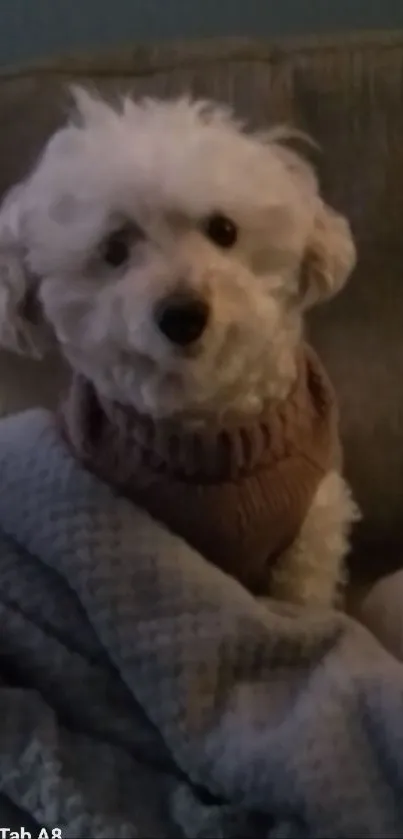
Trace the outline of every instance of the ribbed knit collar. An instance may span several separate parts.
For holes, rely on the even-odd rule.
[[[68,397],[62,406],[61,416],[64,433],[77,455],[91,465],[104,464],[106,474],[118,484],[127,484],[140,466],[193,483],[224,482],[254,472],[264,456],[265,464],[286,457],[289,445],[295,440],[295,428],[309,427],[315,416],[327,412],[333,397],[328,381],[314,353],[305,345],[299,354],[296,380],[287,398],[279,403],[269,403],[258,417],[200,428],[189,427],[178,421],[166,420],[155,422],[149,417],[139,414],[136,410],[100,396],[89,381],[78,375],[74,377]]]

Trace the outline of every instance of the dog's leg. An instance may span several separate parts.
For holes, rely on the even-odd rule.
[[[329,607],[337,605],[345,579],[344,559],[349,548],[349,538],[352,522],[359,518],[358,509],[353,500],[348,486],[338,472],[331,472],[322,480],[297,539],[288,551],[280,557],[272,576],[270,588],[270,594],[273,598],[301,604]]]

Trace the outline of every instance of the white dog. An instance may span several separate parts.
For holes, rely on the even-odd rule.
[[[6,197],[0,215],[0,342],[2,346],[40,356],[55,338],[81,384],[88,383],[97,399],[97,423],[104,411],[108,415],[108,435],[99,430],[102,451],[107,451],[111,433],[137,417],[143,435],[152,431],[154,441],[162,428],[199,445],[205,458],[204,433],[215,439],[212,429],[242,429],[235,442],[244,445],[239,481],[246,475],[252,442],[245,430],[259,423],[268,408],[276,419],[293,394],[299,374],[303,343],[302,314],[308,306],[336,294],[344,284],[355,262],[355,250],[347,222],[323,203],[311,168],[287,147],[279,130],[262,135],[247,134],[226,110],[204,103],[124,100],[116,109],[82,89],[75,91],[76,116],[52,137],[33,172]],[[289,538],[276,537],[276,561],[271,564],[267,588],[274,597],[310,604],[331,605],[343,576],[343,562],[356,509],[337,465],[325,456],[301,507],[300,520],[294,514]],[[167,493],[155,508],[151,500],[159,484],[148,476],[151,491],[144,504],[163,519]],[[175,517],[188,492],[187,488],[166,518],[169,526],[181,528]],[[310,454],[300,454],[306,464],[315,458],[316,437],[309,438]],[[220,482],[214,471],[200,483],[210,488]],[[254,516],[250,527],[262,536],[265,523]],[[177,463],[172,478],[176,487],[184,477]],[[218,530],[228,515],[224,506],[214,525]],[[208,531],[210,510],[202,506],[203,525]],[[156,448],[159,476],[165,447]],[[115,483],[128,486],[130,477],[127,470]],[[113,481],[112,456],[103,473]],[[81,427],[70,435],[78,450]],[[183,531],[187,538],[186,524],[195,514],[187,510]],[[232,573],[230,555],[220,564]],[[235,444],[232,436],[223,443],[233,452]],[[284,472],[288,446],[281,444]],[[262,568],[260,579],[250,587],[262,590]],[[130,460],[126,441],[122,461]],[[235,575],[248,579],[235,564]],[[304,400],[311,385],[304,380]],[[236,479],[225,474],[226,487]],[[312,405],[305,409],[311,423]],[[275,530],[272,511],[268,526]],[[247,540],[250,560],[253,543]]]

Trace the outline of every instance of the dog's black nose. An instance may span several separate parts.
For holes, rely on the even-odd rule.
[[[202,335],[206,328],[209,319],[210,311],[208,303],[201,298],[190,293],[183,292],[173,294],[167,297],[158,304],[155,311],[155,318],[159,329],[165,337],[174,344],[184,347],[196,342]]]

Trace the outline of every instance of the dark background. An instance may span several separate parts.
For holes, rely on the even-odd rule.
[[[94,46],[111,46],[121,43],[153,39],[235,35],[271,37],[280,35],[340,31],[351,29],[392,29],[403,28],[403,0],[0,0],[0,64],[20,62],[57,53]]]

